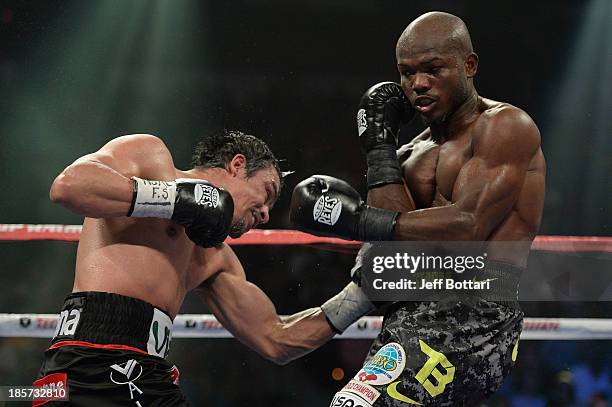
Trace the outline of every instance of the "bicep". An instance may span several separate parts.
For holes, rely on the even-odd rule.
[[[261,352],[265,349],[271,330],[280,325],[281,321],[272,302],[260,288],[246,280],[242,267],[237,260],[229,262],[229,269],[220,272],[200,286],[197,291],[219,321],[239,340],[248,346]]]

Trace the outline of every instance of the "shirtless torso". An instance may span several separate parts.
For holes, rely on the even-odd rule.
[[[130,218],[122,216],[110,217],[86,218],[78,248],[73,292],[98,291],[111,292],[144,300],[168,312],[172,317],[176,316],[187,293],[223,270],[232,271],[231,262],[236,260],[232,250],[225,244],[212,248],[200,248],[190,241],[181,226],[169,220],[152,218]],[[200,170],[182,171],[175,168],[170,153],[160,141],[150,137],[139,135],[126,140],[112,141],[99,152],[92,154],[87,160],[106,162],[116,171],[127,177],[134,176],[156,180],[172,180],[181,178],[206,179],[212,175]],[[130,155],[133,151],[154,151],[155,165],[147,163],[145,169],[136,159],[108,161],[110,157],[123,154]],[[273,182],[278,182],[278,177],[274,178],[273,171],[265,174]]]
[[[232,249],[226,243],[210,248],[197,247],[186,235],[183,227],[169,220],[156,218],[126,218],[133,198],[133,183],[130,177],[135,176],[145,179],[170,181],[181,178],[204,179],[231,192],[234,203],[234,222],[244,226],[243,232],[269,220],[269,211],[278,197],[280,182],[278,171],[271,166],[259,170],[246,178],[244,156],[237,154],[225,169],[196,167],[185,171],[176,169],[171,154],[163,142],[155,136],[139,134],[113,139],[99,150],[78,159],[58,176],[51,189],[51,199],[86,217],[78,247],[73,292],[107,292],[143,300],[164,311],[174,318],[179,311],[187,292],[195,290],[221,323],[241,341],[266,357],[279,363],[285,363],[323,344],[335,334],[318,307],[281,319],[269,298],[255,285],[247,281],[245,271]]]
[[[524,121],[523,126],[530,127],[531,121],[525,113],[510,105],[479,97],[476,113],[471,121],[441,142],[434,140],[428,128],[398,151],[405,181],[413,199],[416,209],[464,205],[476,208],[484,213],[489,211],[494,219],[486,220],[486,232],[475,236],[481,240],[519,242],[531,241],[535,237],[541,221],[544,197],[545,171],[545,160],[539,145],[539,134],[521,133],[506,135],[498,129],[512,116]],[[492,259],[508,262],[519,267],[525,268],[528,246],[520,243],[518,251],[491,253]],[[504,207],[507,198],[516,199],[509,210]],[[505,213],[500,212],[487,206],[499,206]],[[528,151],[523,147],[526,143],[533,144]],[[504,178],[495,180],[492,176],[498,176]],[[488,191],[480,189],[485,184]],[[441,234],[439,240],[446,240]],[[495,244],[490,248],[495,250]]]
[[[200,248],[191,243],[179,226],[170,221],[162,219],[149,219],[145,221],[127,218],[94,219],[88,217],[85,221],[77,254],[76,270],[73,292],[98,291],[111,292],[144,300],[166,311],[173,317],[178,313],[187,292],[196,288],[223,269],[223,264],[233,257],[232,249],[225,245],[215,248]]]

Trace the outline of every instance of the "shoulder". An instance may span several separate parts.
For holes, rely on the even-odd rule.
[[[226,243],[223,243],[217,247],[213,249],[205,249],[208,250],[214,250],[216,255],[215,257],[214,267],[217,273],[223,273],[235,275],[240,276],[245,276],[245,272],[241,263],[233,249]]]
[[[172,179],[176,178],[174,164],[172,156],[168,148],[161,138],[148,134],[132,134],[118,137],[110,141],[100,149],[100,153],[111,156],[124,165],[130,167],[129,173],[143,178],[152,179]]]
[[[113,139],[106,144],[102,149],[111,149],[114,151],[120,151],[141,152],[149,154],[170,154],[169,150],[161,138],[150,134],[131,134],[118,137]]]
[[[530,157],[539,149],[541,140],[540,132],[532,118],[523,110],[507,103],[485,100],[486,106],[475,124],[473,136],[473,147],[475,155],[479,153],[484,154],[496,153],[502,155],[513,155],[517,157],[526,156]]]
[[[242,266],[237,256],[231,247],[225,242],[220,245],[212,248],[200,248],[196,247],[198,259],[195,270],[197,275],[193,277],[195,285],[191,286],[196,289],[201,289],[212,286],[219,278],[224,282],[226,277],[242,279],[246,279],[246,275]]]

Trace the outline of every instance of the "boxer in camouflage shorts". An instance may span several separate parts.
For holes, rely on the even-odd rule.
[[[516,292],[521,271],[525,269],[531,241],[536,236],[541,222],[545,189],[546,164],[540,145],[540,131],[526,112],[510,104],[480,97],[474,85],[479,60],[473,49],[468,29],[462,20],[451,14],[431,11],[415,19],[401,34],[396,47],[396,58],[401,84],[384,82],[371,87],[362,97],[357,115],[359,141],[367,157],[368,204],[362,203],[359,194],[345,182],[331,177],[314,176],[300,183],[294,191],[290,216],[298,228],[314,234],[366,241],[480,241],[488,254],[489,264],[504,276],[511,277],[504,288]],[[382,330],[360,372],[334,398],[331,405],[335,407],[424,405],[429,406],[473,406],[496,390],[509,371],[516,356],[523,315],[515,301],[503,302],[494,299],[451,295],[431,302],[393,304],[386,312]],[[322,306],[330,322],[339,332],[368,306],[368,298],[358,285],[351,281],[342,292]],[[398,149],[397,136],[400,124],[418,115],[427,127],[423,132]],[[516,249],[506,250],[507,246],[494,246],[494,242],[517,243]]]

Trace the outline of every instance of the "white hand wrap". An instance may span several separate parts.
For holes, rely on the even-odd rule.
[[[350,282],[344,289],[335,296],[326,301],[321,307],[331,325],[340,333],[360,318],[376,308],[357,284]]]
[[[173,216],[176,192],[176,182],[172,181],[160,181],[146,180],[136,177],[132,177],[134,184],[134,196],[131,207],[127,216],[134,217],[152,217],[169,219]]]

